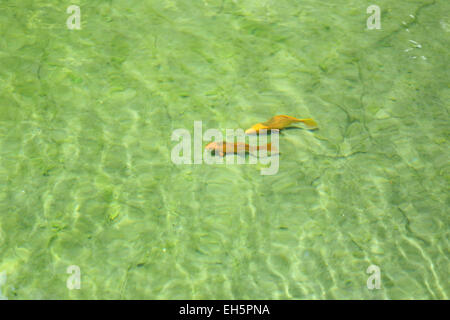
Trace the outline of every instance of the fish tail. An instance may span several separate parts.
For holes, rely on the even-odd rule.
[[[313,119],[309,118],[307,119],[300,119],[300,122],[304,123],[307,126],[311,129],[315,129],[319,127],[318,126],[316,122]]]

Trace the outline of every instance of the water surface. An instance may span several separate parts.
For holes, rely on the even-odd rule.
[[[81,30],[67,30],[67,1],[0,1],[0,267],[2,296],[12,299],[448,299],[449,122],[449,2],[444,0],[376,1],[381,9],[381,30],[368,30],[366,8],[373,3],[364,1],[224,0],[71,1],[81,8]],[[276,114],[315,118],[321,128],[317,131],[287,130],[280,137],[280,167],[277,175],[260,175],[261,165],[176,165],[171,162],[172,131],[181,127],[193,132],[194,121],[203,121],[203,129],[247,128]],[[81,290],[68,290],[66,269],[73,264],[81,270]],[[381,269],[381,289],[368,290],[366,269],[373,264]]]

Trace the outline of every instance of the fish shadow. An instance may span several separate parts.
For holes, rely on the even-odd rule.
[[[287,127],[282,130],[281,129],[281,134],[283,131],[298,130],[315,131],[319,129],[320,128],[313,128],[297,127]]]

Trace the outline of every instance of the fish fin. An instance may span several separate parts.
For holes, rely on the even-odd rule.
[[[318,127],[317,123],[312,119],[301,119],[301,122],[305,124],[305,125],[309,127],[309,129],[317,129]]]

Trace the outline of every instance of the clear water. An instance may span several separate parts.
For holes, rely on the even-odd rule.
[[[320,1],[314,0],[160,0],[70,1],[81,8],[81,31],[66,28],[68,1],[1,0],[0,9],[0,297],[16,299],[448,299],[449,165],[449,60],[450,4],[444,0],[375,1],[381,7],[381,30],[367,30],[367,8],[371,3],[353,0]],[[203,128],[245,128],[279,114],[314,118],[320,125],[319,131],[287,130],[280,137],[280,172],[270,176],[260,175],[261,165],[176,165],[171,162],[172,131],[181,127],[193,132],[193,121],[203,121]],[[68,266],[80,267],[81,289],[68,290]],[[381,289],[368,290],[368,266],[380,267]]]

